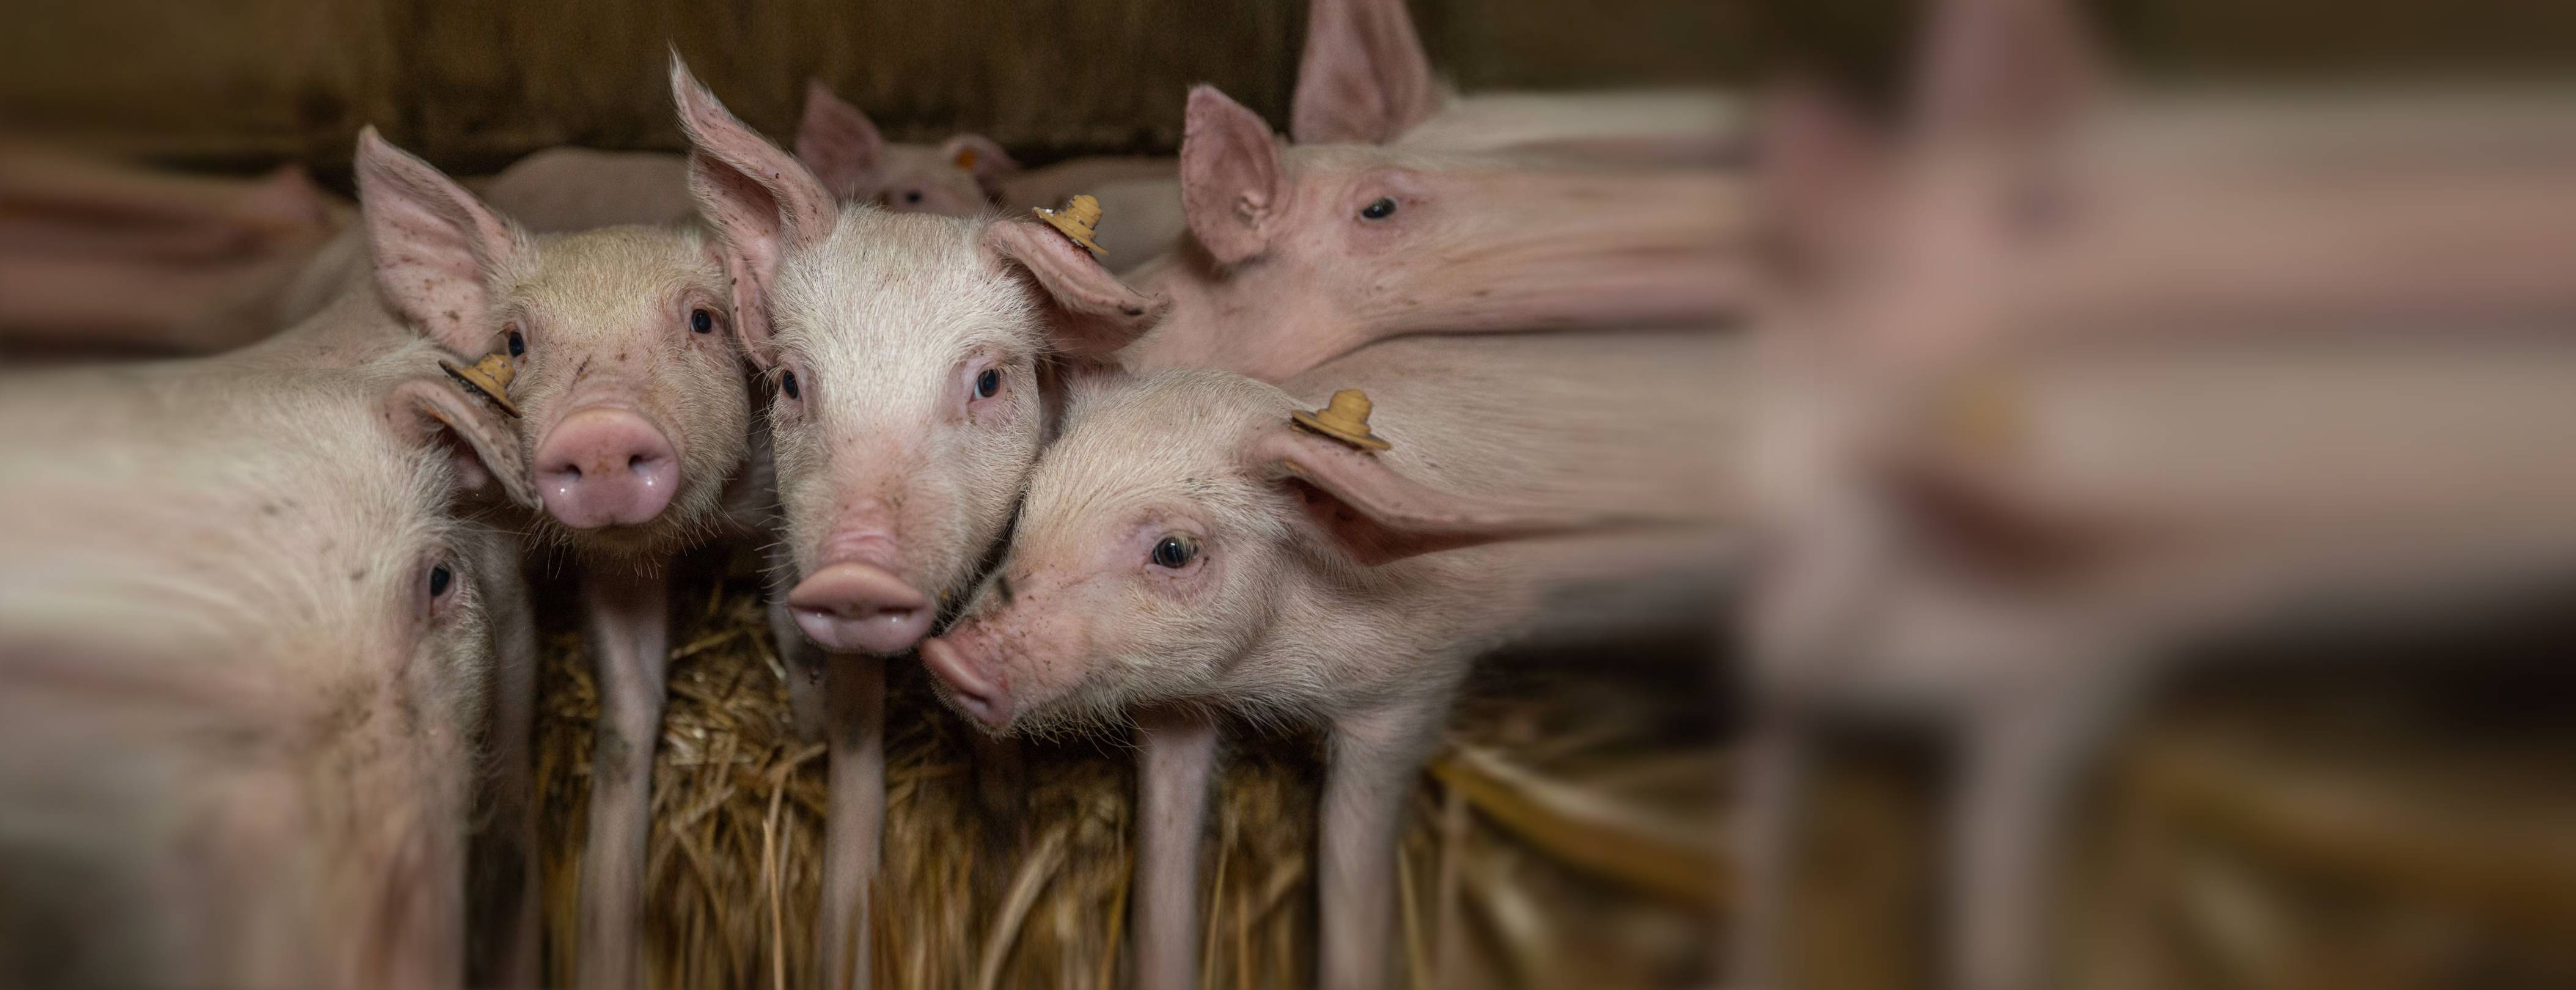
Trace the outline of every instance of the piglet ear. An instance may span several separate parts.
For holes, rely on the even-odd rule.
[[[732,286],[736,330],[748,357],[765,368],[770,361],[770,299],[781,260],[790,252],[810,247],[828,235],[839,216],[839,204],[805,166],[738,120],[697,81],[674,52],[670,79],[682,126],[692,143],[688,182],[698,209],[720,237]]]
[[[988,199],[999,200],[1001,192],[999,183],[1005,178],[1020,171],[1021,167],[996,141],[978,134],[963,133],[952,136],[941,144],[939,151],[944,161],[971,174]]]
[[[803,113],[795,141],[795,155],[833,195],[844,198],[864,198],[874,195],[882,184],[880,171],[884,162],[885,140],[863,111],[835,95],[820,79],[809,79]]]
[[[1185,216],[1191,232],[1219,263],[1232,265],[1265,251],[1288,195],[1274,135],[1260,117],[1210,86],[1194,86],[1188,99],[1180,165]]]
[[[1254,435],[1243,454],[1243,463],[1258,476],[1270,478],[1297,494],[1308,517],[1331,539],[1360,563],[1373,566],[1422,554],[1503,541],[1645,525],[1650,521],[1549,513],[1426,487],[1402,475],[1383,459],[1337,441],[1284,423]]]
[[[1441,98],[1431,70],[1402,0],[1313,0],[1309,6],[1308,31],[1292,106],[1292,135],[1299,144],[1357,143],[1380,144],[1390,142],[1437,112]]]
[[[2056,131],[2076,118],[2098,84],[2100,71],[2096,54],[2070,0],[1941,0],[1931,18],[1914,88],[1916,125],[1930,138],[2035,138]]]
[[[1049,310],[1049,333],[1058,353],[1081,359],[1105,359],[1160,321],[1171,305],[1167,297],[1141,293],[1114,277],[1089,252],[1049,226],[1005,219],[988,224],[983,243],[1007,264],[1017,266],[1032,278]]]
[[[461,493],[486,495],[495,487],[511,501],[532,510],[542,506],[514,430],[501,412],[484,400],[467,394],[462,387],[442,376],[422,376],[403,381],[386,394],[382,412],[400,439],[416,445],[435,445],[455,457]]]
[[[355,172],[375,266],[376,281],[386,300],[408,321],[451,352],[470,357],[488,353],[493,342],[488,283],[492,273],[510,264],[521,247],[516,228],[428,163],[388,143],[370,126],[360,132]]]

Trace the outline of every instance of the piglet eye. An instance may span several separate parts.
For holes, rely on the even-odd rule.
[[[996,394],[1001,382],[1001,375],[999,369],[985,369],[976,380],[976,395],[981,398],[989,398]]]
[[[444,562],[432,566],[428,578],[428,590],[433,600],[444,597],[451,589],[453,584],[453,575],[451,570]]]
[[[780,388],[786,396],[791,399],[801,398],[800,388],[796,374],[792,370],[783,372],[780,381]]]
[[[693,332],[701,334],[709,333],[713,328],[713,320],[711,314],[704,308],[692,309],[690,316],[690,326]]]
[[[524,355],[526,348],[523,337],[517,329],[511,328],[507,330],[506,343],[507,351],[510,357],[517,358]]]
[[[919,190],[910,190],[905,192],[904,197],[905,204],[916,204],[922,201],[923,195]]]
[[[1369,220],[1382,220],[1394,214],[1397,208],[1396,202],[1390,197],[1381,197],[1363,208],[1361,212],[1362,217]]]
[[[1175,570],[1185,567],[1194,560],[1199,548],[1195,542],[1181,536],[1166,536],[1154,546],[1151,556],[1152,562],[1158,566]]]

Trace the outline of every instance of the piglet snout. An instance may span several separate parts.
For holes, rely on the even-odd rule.
[[[1013,704],[1006,684],[990,674],[989,667],[968,657],[964,650],[944,640],[935,638],[921,642],[920,651],[926,666],[949,687],[948,694],[960,709],[989,727],[998,728],[1009,724],[1013,713]]]
[[[643,524],[652,520],[668,505],[678,479],[678,461],[672,444],[658,429],[637,414],[615,409],[597,408],[577,411],[553,427],[540,446],[535,463],[535,476],[546,510],[564,525],[577,529]]]
[[[928,598],[889,571],[869,563],[851,561],[831,564],[810,574],[788,594],[788,603],[799,627],[817,643],[832,651],[890,654],[912,647],[925,635],[935,614]]]

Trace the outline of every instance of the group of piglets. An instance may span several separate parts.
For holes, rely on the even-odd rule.
[[[1132,730],[1142,762],[1133,949],[1140,987],[1195,983],[1199,832],[1228,716],[1308,722],[1332,740],[1322,814],[1322,982],[1364,988],[1393,980],[1394,839],[1401,809],[1471,660],[1520,633],[1598,629],[1587,609],[1550,609],[1552,588],[1646,582],[1708,566],[1722,548],[1699,537],[1722,484],[1722,399],[1742,369],[1724,328],[1742,306],[1739,188],[1714,95],[1455,96],[1436,83],[1399,2],[1317,0],[1289,136],[1210,86],[1190,90],[1178,158],[1096,158],[1027,170],[979,136],[907,147],[816,85],[791,151],[742,123],[674,57],[670,85],[688,155],[544,150],[490,180],[461,183],[367,129],[357,139],[355,220],[289,173],[280,210],[158,189],[128,202],[215,226],[293,215],[302,255],[225,285],[226,320],[178,327],[125,299],[96,300],[85,327],[210,356],[12,372],[0,448],[0,835],[43,865],[24,889],[62,943],[24,964],[37,976],[122,985],[532,985],[540,955],[531,756],[536,660],[526,569],[571,567],[600,701],[573,957],[582,986],[636,987],[652,763],[664,705],[674,555],[723,540],[768,547],[772,620],[798,726],[827,741],[831,798],[820,924],[823,985],[867,986],[870,894],[884,807],[883,752],[885,709],[885,664],[919,658],[1006,780],[1017,736]],[[1079,192],[1105,207],[1087,233],[1041,219]],[[1703,622],[1699,603],[1643,621]],[[0,308],[11,328],[47,317]]]

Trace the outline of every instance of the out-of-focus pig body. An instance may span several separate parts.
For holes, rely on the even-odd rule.
[[[1820,100],[1784,100],[1765,124],[1765,183],[1783,256],[1754,323],[1766,352],[1753,506],[1769,547],[1748,611],[1758,718],[1748,784],[1749,931],[1737,948],[1749,985],[1768,985],[1806,722],[1831,709],[1896,710],[1948,726],[1960,749],[1952,860],[1951,952],[1953,984],[2007,989],[2051,985],[2044,948],[2058,818],[2088,755],[2138,690],[2198,641],[2304,617],[2404,621],[2576,572],[2576,474],[2565,457],[2576,398],[2576,349],[2565,342],[2576,299],[2549,259],[2566,255],[2576,132],[2524,99],[2201,102],[2098,98],[2078,29],[2051,3],[1961,0],[1936,17],[1906,143],[1871,134]]]
[[[1732,495],[1727,453],[1745,428],[1726,383],[1741,375],[1739,342],[1700,333],[1417,338],[1387,342],[1314,369],[1282,388],[1214,370],[1164,372],[1077,387],[1064,434],[1040,459],[1007,554],[948,634],[923,647],[949,701],[998,732],[1040,732],[1137,719],[1144,741],[1137,928],[1141,984],[1175,986],[1194,974],[1196,857],[1217,709],[1324,725],[1332,731],[1332,765],[1323,811],[1324,985],[1375,986],[1389,978],[1394,826],[1414,772],[1437,738],[1451,693],[1475,657],[1532,626],[1551,592],[1706,556],[1708,544],[1684,551],[1667,531],[1647,540],[1604,533],[1484,545],[1488,540],[1555,535],[1620,521],[1711,519]],[[1373,455],[1288,426],[1292,410],[1319,408],[1346,386],[1374,400],[1371,429],[1394,447]]]
[[[532,661],[533,642],[514,550],[503,532],[455,514],[460,493],[499,481],[518,498],[531,498],[514,453],[498,442],[500,415],[447,382],[426,342],[385,348],[360,361],[317,360],[293,336],[220,358],[19,375],[0,384],[0,478],[0,812],[0,853],[13,903],[4,958],[22,985],[179,986],[455,986],[464,980],[466,850],[486,692],[496,664]]]

